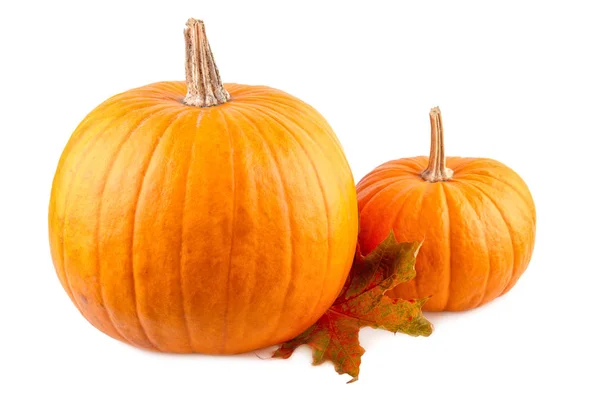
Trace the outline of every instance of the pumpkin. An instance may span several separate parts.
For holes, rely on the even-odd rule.
[[[359,245],[364,252],[371,252],[392,230],[399,241],[424,241],[416,262],[416,279],[400,284],[389,294],[406,299],[432,296],[423,307],[428,311],[457,311],[475,308],[492,300],[510,290],[528,266],[534,246],[536,215],[534,202],[526,184],[512,169],[495,160],[482,158],[445,157],[441,111],[436,107],[430,112],[431,128],[431,145],[430,156],[398,159],[382,164],[364,177],[357,185],[360,217]]]
[[[190,19],[186,26],[186,82],[159,82],[118,94],[98,106],[78,125],[61,156],[54,179],[49,208],[49,232],[52,257],[60,282],[78,309],[91,324],[111,337],[142,348],[166,352],[226,354],[244,352],[283,342],[306,330],[329,308],[342,288],[353,260],[359,224],[354,180],[338,139],[324,118],[313,108],[291,95],[269,87],[222,83],[201,21]]]

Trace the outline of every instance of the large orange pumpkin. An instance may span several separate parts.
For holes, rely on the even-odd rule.
[[[286,93],[268,87],[221,83],[201,21],[189,20],[186,30],[187,54],[186,82],[162,82],[134,89],[108,99],[82,121],[67,144],[56,171],[49,208],[49,232],[53,261],[62,285],[83,315],[97,328],[112,337],[139,347],[167,352],[238,353],[276,344],[298,335],[317,320],[333,302],[344,283],[353,259],[358,227],[356,194],[352,175],[337,138],[325,119],[310,106]]]
[[[417,298],[432,296],[423,308],[428,311],[465,310],[479,306],[505,293],[513,287],[529,263],[534,244],[536,217],[533,199],[524,181],[512,169],[493,159],[449,157],[446,161],[443,143],[443,130],[439,108],[434,108],[431,113],[431,156],[400,159],[384,163],[364,177],[357,186],[360,216],[359,244],[363,252],[369,252],[393,230],[399,241],[424,240],[416,262],[416,278],[395,288],[390,294],[403,298]]]

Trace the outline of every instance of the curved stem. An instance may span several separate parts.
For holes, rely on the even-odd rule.
[[[184,32],[186,47],[186,73],[187,93],[183,101],[187,105],[199,107],[209,107],[225,103],[229,100],[230,96],[223,86],[210,46],[207,39],[203,21],[190,18],[187,22]]]
[[[439,107],[435,107],[430,110],[431,132],[431,144],[429,160],[427,168],[421,173],[421,177],[426,181],[432,183],[442,181],[446,181],[452,178],[453,174],[452,170],[446,167],[445,151],[444,147],[443,128],[441,114]]]

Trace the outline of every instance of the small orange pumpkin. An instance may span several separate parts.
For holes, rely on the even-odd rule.
[[[261,86],[222,84],[201,21],[189,19],[186,29],[187,59],[186,82],[161,82],[124,92],[105,101],[89,114],[75,130],[62,155],[54,179],[49,209],[49,233],[53,261],[62,285],[78,309],[95,327],[112,337],[143,348],[168,352],[239,353],[279,343],[298,335],[316,321],[334,301],[344,283],[354,257],[358,227],[356,193],[352,174],[337,138],[325,119],[307,104],[279,90]]]
[[[359,245],[365,253],[369,252],[393,230],[399,241],[424,240],[416,264],[416,278],[395,288],[390,294],[404,298],[418,298],[432,296],[423,309],[430,311],[450,310],[455,311],[471,309],[490,301],[510,290],[527,267],[534,247],[536,212],[532,197],[524,181],[512,169],[493,159],[449,157],[446,161],[444,152],[442,120],[439,107],[431,110],[431,156],[400,159],[384,163],[364,177],[357,186],[360,217]]]

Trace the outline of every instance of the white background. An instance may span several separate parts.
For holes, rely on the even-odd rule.
[[[0,5],[0,399],[153,399],[288,398],[319,399],[384,397],[401,399],[600,398],[600,333],[598,329],[599,235],[600,39],[599,8],[591,1],[471,1],[271,1],[190,1],[134,2],[1,1]],[[528,270],[509,294],[477,310],[463,313],[427,315],[436,327],[431,338],[416,338],[363,328],[360,337],[365,350],[359,382],[345,386],[348,376],[337,376],[331,364],[311,367],[309,350],[303,347],[289,360],[262,360],[253,354],[229,357],[160,355],[138,350],[102,335],[82,318],[61,288],[50,259],[47,235],[47,207],[53,174],[61,151],[78,122],[101,101],[116,93],[156,81],[184,79],[183,27],[188,16],[204,19],[223,81],[274,86],[302,98],[326,116],[341,140],[357,181],[375,166],[391,159],[428,153],[430,106],[442,107],[448,155],[494,157],[515,169],[529,185],[538,210],[538,233],[534,255]]]

